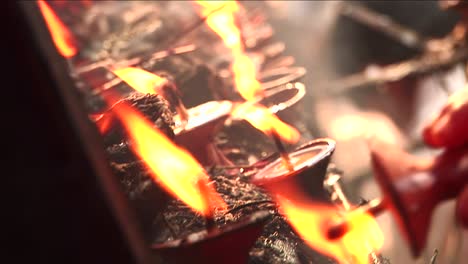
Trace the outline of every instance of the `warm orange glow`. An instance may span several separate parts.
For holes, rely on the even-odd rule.
[[[345,264],[365,264],[369,263],[369,253],[379,251],[383,245],[383,234],[374,218],[370,214],[362,213],[352,215],[348,213],[347,218],[349,220],[349,230],[343,237],[333,240],[327,239],[326,232],[332,223],[340,219],[340,213],[337,208],[332,206],[310,201],[310,199],[304,198],[298,198],[297,192],[293,195],[284,192],[289,187],[277,186],[274,190],[277,203],[281,212],[296,231],[309,246],[324,254],[334,258],[340,263]]]
[[[244,119],[250,123],[251,125],[265,133],[271,135],[272,131],[275,131],[281,139],[287,142],[292,143],[296,143],[300,137],[300,133],[294,128],[280,120],[275,115],[271,113],[269,109],[263,106],[254,104],[248,102],[236,106],[230,115],[235,118]]]
[[[92,121],[93,120],[99,131],[102,135],[106,134],[110,129],[112,126],[113,121],[114,119],[112,114],[110,113],[106,113],[104,114],[95,114],[89,115],[89,117]]]
[[[369,254],[372,252],[378,254],[383,245],[384,239],[383,234],[373,216],[361,210],[350,211],[340,210],[336,207],[328,204],[324,204],[313,200],[298,186],[296,182],[288,181],[283,181],[279,182],[273,182],[264,185],[275,200],[278,206],[279,211],[287,220],[299,236],[311,247],[325,255],[335,258],[340,264],[369,264]],[[330,228],[336,223],[343,221],[345,216],[348,224],[346,231],[343,236],[337,236],[331,240],[327,235]]]
[[[207,18],[206,23],[214,32],[218,34],[232,53],[233,61],[231,66],[234,77],[234,84],[240,95],[247,100],[253,100],[257,97],[263,95],[263,90],[256,78],[256,69],[252,60],[245,54],[240,31],[236,24],[235,14],[241,10],[239,4],[235,1],[201,1],[199,0],[195,2],[200,6],[200,15]]]
[[[42,0],[38,0],[37,2],[42,13],[45,19],[47,25],[50,32],[55,45],[60,53],[63,57],[68,58],[73,57],[77,53],[77,49],[74,44],[75,42],[72,34],[62,22],[47,3]]]
[[[112,70],[112,72],[134,89],[142,93],[154,94],[159,93],[158,90],[162,85],[166,83],[166,79],[145,70],[133,67],[124,68]]]
[[[272,184],[266,185],[268,191],[274,195],[280,211],[300,237],[312,248],[324,254],[334,258],[341,264],[365,264],[369,263],[369,255],[372,251],[378,254],[383,245],[383,234],[374,218],[370,215],[361,211],[353,213],[338,210],[337,207],[317,202],[312,200],[297,187],[294,183],[288,182],[283,182],[280,184]],[[327,233],[332,224],[340,221],[345,213],[349,224],[348,232],[343,236],[337,239],[331,240],[327,237]]]
[[[121,102],[114,105],[112,111],[121,121],[126,130],[131,141],[131,148],[146,164],[152,172],[152,176],[155,182],[161,185],[170,193],[177,197],[196,211],[206,216],[210,216],[213,207],[225,209],[226,205],[219,195],[216,192],[213,186],[209,184],[209,178],[200,164],[186,151],[176,146],[163,134],[157,129],[138,112],[125,103]],[[207,187],[200,190],[200,184]]]

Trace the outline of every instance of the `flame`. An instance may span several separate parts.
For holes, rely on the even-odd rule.
[[[300,133],[296,129],[285,123],[271,113],[269,109],[263,106],[254,104],[248,102],[246,103],[240,104],[235,107],[231,114],[232,117],[245,119],[247,121],[256,128],[267,134],[271,135],[274,130],[281,139],[290,143],[296,143],[300,137]]]
[[[158,93],[158,88],[165,84],[167,80],[157,75],[139,68],[131,67],[124,67],[126,68],[116,69],[111,71],[134,89],[142,93],[154,94]]]
[[[343,212],[338,211],[336,207],[312,201],[307,197],[296,187],[289,184],[284,184],[280,186],[272,185],[267,187],[274,195],[280,211],[287,219],[290,224],[309,246],[324,254],[335,258],[339,263],[346,264],[365,264],[369,263],[369,255],[372,251],[378,253],[382,247],[384,240],[383,233],[372,215],[365,213],[348,213],[345,218],[349,220],[349,229],[347,233],[340,238],[331,241],[327,236],[327,231],[331,223],[340,220],[343,216]]]
[[[63,57],[68,58],[73,57],[77,53],[77,49],[74,45],[75,41],[71,33],[47,3],[43,0],[37,0],[40,9],[45,19],[47,25],[51,34],[53,41],[59,52]]]
[[[261,86],[260,82],[256,79],[256,69],[254,64],[250,58],[245,54],[244,46],[242,41],[241,32],[237,26],[236,21],[236,14],[242,9],[236,1],[203,1],[199,0],[195,2],[200,6],[199,12],[201,16],[205,17],[207,25],[216,33],[220,36],[224,43],[231,51],[233,59],[231,67],[234,77],[235,86],[240,95],[248,102],[237,107],[231,115],[235,118],[240,118],[245,119],[255,127],[263,132],[271,135],[274,131],[283,140],[292,143],[299,141],[300,136],[299,132],[294,128],[284,123],[280,120],[266,108],[252,104],[259,97],[264,95],[264,91]]]
[[[240,31],[236,24],[235,14],[240,11],[240,7],[236,1],[203,1],[199,0],[195,2],[201,7],[199,11],[202,16],[206,18],[207,25],[216,33],[220,36],[227,47],[230,48],[232,54],[233,60],[231,67],[234,77],[234,84],[240,95],[247,100],[254,100],[257,96],[262,96],[264,92],[260,84],[256,78],[256,69],[254,64],[250,58],[245,53]]]
[[[112,111],[121,121],[126,130],[131,141],[131,148],[146,164],[152,172],[152,176],[154,181],[160,184],[169,192],[178,198],[198,212],[206,216],[211,216],[213,207],[224,209],[227,207],[224,202],[209,183],[209,178],[200,164],[186,151],[176,146],[163,134],[157,129],[139,113],[124,102],[115,104]]]
[[[341,263],[352,263],[365,264],[369,263],[369,253],[372,251],[377,251],[383,246],[383,235],[378,225],[373,217],[368,214],[360,214],[353,217],[350,222],[350,231],[341,238],[331,242],[326,236],[325,231],[329,225],[331,219],[336,219],[339,217],[335,208],[329,206],[318,204],[301,205],[295,204],[283,197],[278,197],[277,201],[283,214],[286,216],[291,225],[309,246],[325,254],[333,257]]]
[[[107,134],[107,132],[111,129],[113,122],[114,119],[112,114],[110,113],[106,113],[102,114],[90,114],[89,117],[94,122],[97,127],[99,132],[103,135]]]

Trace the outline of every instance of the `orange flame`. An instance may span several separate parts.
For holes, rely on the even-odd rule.
[[[236,1],[203,1],[199,0],[195,2],[200,6],[200,13],[203,17],[207,17],[206,22],[211,29],[220,36],[227,47],[231,49],[233,60],[231,67],[234,77],[234,81],[236,88],[241,96],[247,100],[254,100],[255,97],[262,96],[264,92],[260,84],[256,78],[256,69],[254,64],[250,58],[245,54],[240,31],[236,24],[235,14],[240,11],[240,7]]]
[[[289,183],[281,185],[272,185],[268,186],[270,192],[275,194],[276,201],[281,212],[296,231],[309,246],[324,254],[332,257],[342,264],[365,264],[369,263],[369,255],[372,251],[378,253],[382,247],[384,241],[383,234],[373,216],[367,213],[348,213],[345,218],[348,219],[348,232],[340,238],[331,240],[327,237],[327,231],[332,223],[336,222],[342,218],[344,212],[338,211],[336,207],[312,201],[296,187]]]
[[[157,129],[139,113],[123,101],[114,105],[113,111],[120,120],[125,128],[132,143],[131,148],[146,164],[152,172],[153,179],[156,183],[160,184],[169,192],[180,199],[196,211],[206,216],[211,216],[213,207],[224,209],[227,207],[223,200],[209,183],[209,178],[200,164],[186,151],[176,146],[163,134]]]
[[[75,41],[71,33],[47,3],[43,0],[37,0],[40,9],[44,17],[50,32],[55,45],[59,52],[63,57],[68,58],[73,57],[77,53],[77,49],[74,45]]]
[[[271,135],[274,130],[281,139],[290,143],[295,143],[299,140],[300,136],[299,132],[294,128],[280,120],[275,115],[271,113],[269,109],[263,106],[254,104],[248,102],[236,106],[231,114],[232,117],[244,119],[256,128],[267,134]]]
[[[312,205],[297,205],[282,197],[277,201],[282,211],[292,226],[303,239],[307,243],[315,249],[325,254],[333,257],[341,263],[352,263],[365,264],[369,263],[369,253],[372,251],[377,251],[383,246],[383,235],[378,225],[373,217],[368,214],[361,214],[354,216],[350,222],[350,231],[341,238],[331,242],[326,236],[324,230],[327,230],[331,219],[337,219],[338,215],[336,209],[332,207],[318,204]]]
[[[134,89],[142,93],[154,94],[158,93],[158,88],[165,84],[167,80],[157,75],[139,68],[131,67],[124,68],[112,70],[112,72],[129,85]]]
[[[112,114],[110,113],[106,113],[102,114],[93,114],[89,115],[89,118],[94,122],[97,127],[99,132],[103,135],[104,135],[111,129],[113,122],[114,119]]]

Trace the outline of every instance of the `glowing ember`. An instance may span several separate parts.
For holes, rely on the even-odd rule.
[[[133,67],[124,68],[112,70],[112,72],[129,85],[134,89],[142,93],[154,94],[159,93],[158,90],[162,85],[166,83],[166,79],[161,77],[157,75],[141,69]]]
[[[235,118],[245,119],[247,121],[256,128],[267,134],[271,136],[272,132],[275,131],[280,138],[285,141],[291,143],[295,143],[299,140],[300,136],[299,132],[294,128],[280,120],[275,115],[271,113],[269,109],[263,106],[250,103],[247,102],[236,106],[230,115]]]
[[[305,199],[297,199],[291,200],[280,194],[283,190],[276,190],[276,197],[280,210],[286,217],[291,225],[307,244],[311,247],[326,255],[333,257],[342,264],[365,264],[369,263],[369,253],[379,251],[383,245],[383,234],[374,218],[369,214],[362,213],[347,217],[349,220],[349,231],[343,236],[332,241],[328,238],[326,233],[331,223],[340,219],[340,214],[335,207],[328,205],[310,202]]]
[[[89,118],[93,121],[94,121],[99,131],[102,135],[106,134],[110,129],[112,126],[113,121],[114,119],[112,114],[110,113],[104,113],[106,114],[101,114],[89,115]]]
[[[77,49],[74,44],[75,42],[72,34],[62,22],[47,3],[42,0],[38,0],[37,2],[42,13],[45,19],[47,25],[50,32],[55,45],[60,53],[63,57],[68,58],[73,57],[77,53]]]
[[[146,164],[152,172],[152,176],[155,182],[162,185],[166,190],[178,198],[198,212],[206,216],[211,216],[213,207],[225,209],[226,205],[224,202],[209,183],[209,179],[203,168],[197,162],[189,153],[173,144],[166,136],[156,129],[139,113],[126,104],[122,102],[114,105],[113,112],[121,121],[126,130],[131,141],[131,148]],[[200,191],[200,185],[207,186]]]
[[[221,37],[227,47],[231,49],[233,60],[231,67],[234,77],[234,81],[236,88],[241,96],[247,100],[254,100],[255,97],[262,96],[264,92],[260,84],[256,78],[256,69],[254,64],[250,58],[245,54],[240,31],[236,24],[235,14],[240,11],[240,7],[236,1],[199,1],[201,0],[195,2],[200,6],[200,13],[203,17],[207,17],[206,22],[211,29]]]

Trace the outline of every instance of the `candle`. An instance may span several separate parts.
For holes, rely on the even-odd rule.
[[[320,200],[329,199],[323,187],[323,183],[326,171],[331,155],[335,148],[335,142],[330,139],[315,139],[288,154],[293,169],[291,172],[284,164],[283,160],[279,158],[275,160],[258,172],[252,179],[253,183],[267,188],[271,185],[281,185],[286,183],[286,181],[296,181],[297,185],[304,189],[304,192]]]

